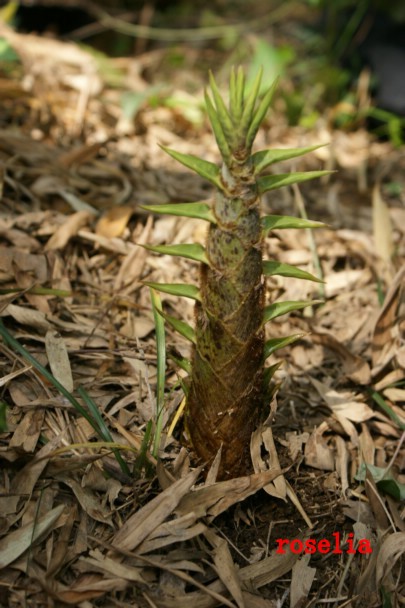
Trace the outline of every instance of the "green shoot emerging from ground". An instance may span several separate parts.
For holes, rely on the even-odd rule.
[[[259,101],[258,96],[262,76],[260,72],[247,92],[243,70],[231,71],[228,107],[220,95],[214,77],[210,75],[211,96],[206,94],[207,111],[223,162],[221,167],[202,159],[164,148],[168,154],[215,185],[216,193],[213,202],[198,202],[146,207],[153,212],[199,218],[209,223],[206,246],[191,244],[148,247],[151,251],[189,258],[201,264],[200,285],[146,283],[163,292],[195,299],[195,330],[183,322],[164,315],[165,319],[193,344],[192,368],[186,406],[186,427],[194,449],[203,462],[210,463],[221,447],[220,479],[249,472],[249,448],[251,434],[262,417],[268,413],[270,369],[265,369],[265,359],[276,350],[292,342],[297,336],[265,341],[264,325],[280,315],[301,309],[314,302],[294,301],[265,304],[265,276],[279,275],[317,281],[311,274],[275,260],[265,261],[262,254],[264,239],[271,229],[320,227],[319,223],[286,216],[261,216],[260,195],[270,190],[316,178],[329,172],[323,171],[267,175],[259,178],[261,172],[274,163],[293,158],[314,150],[318,146],[286,150],[273,149],[252,153],[252,144],[270,105],[276,82],[271,85]]]

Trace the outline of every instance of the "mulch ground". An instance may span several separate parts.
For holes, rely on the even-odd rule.
[[[156,255],[138,245],[205,241],[205,225],[197,220],[149,215],[140,205],[210,199],[209,185],[181,168],[159,148],[159,143],[218,162],[218,156],[202,105],[206,75],[194,63],[166,74],[165,50],[141,54],[134,59],[108,60],[109,70],[76,44],[16,33],[2,25],[0,31],[22,60],[1,74],[0,315],[6,332],[87,408],[80,386],[94,402],[114,442],[103,440],[30,359],[5,336],[0,344],[1,377],[0,605],[5,607],[64,606],[244,607],[248,608],[398,606],[405,602],[402,559],[405,552],[404,496],[404,425],[405,375],[404,310],[405,156],[389,143],[376,140],[362,128],[352,132],[335,131],[321,120],[311,130],[288,126],[278,99],[257,139],[257,147],[293,147],[330,143],[307,157],[275,167],[276,171],[337,169],[329,178],[267,195],[262,202],[265,213],[306,215],[329,225],[318,231],[275,230],[266,241],[266,255],[321,275],[325,285],[276,277],[268,281],[268,299],[323,299],[324,305],[277,320],[267,329],[272,338],[301,332],[304,337],[269,361],[283,361],[275,377],[280,388],[271,406],[272,422],[259,428],[252,439],[253,473],[223,482],[203,476],[179,420],[172,424],[184,398],[180,380],[186,375],[168,359],[163,439],[158,463],[144,444],[155,414],[157,354],[150,294],[140,281],[196,283],[199,271],[192,261]],[[194,309],[187,300],[161,294],[165,311],[191,323]],[[189,344],[166,326],[167,351],[189,356]],[[119,449],[128,469],[121,469],[112,449]],[[135,105],[132,114],[124,100]]]

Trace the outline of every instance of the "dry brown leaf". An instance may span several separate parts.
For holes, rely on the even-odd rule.
[[[225,539],[221,538],[211,530],[208,530],[204,533],[207,539],[213,547],[213,557],[216,571],[220,579],[228,590],[239,608],[245,608],[245,604],[241,587],[241,583],[238,572],[232,559],[228,544]]]
[[[38,538],[49,533],[54,528],[55,524],[64,510],[64,505],[59,505],[41,517],[36,521],[32,521],[22,526],[18,529],[2,538],[2,543],[0,549],[0,569],[4,568],[12,563],[30,547],[33,545]]]
[[[212,485],[200,487],[184,495],[175,511],[180,515],[195,511],[197,517],[207,517],[210,521],[226,510],[232,505],[243,500],[249,496],[255,493],[273,480],[283,472],[280,469],[273,471],[265,471],[260,473],[216,483]]]
[[[377,524],[377,528],[381,531],[386,531],[389,527],[389,522],[386,511],[384,507],[383,501],[379,493],[375,482],[368,468],[366,468],[365,490],[373,513]]]
[[[359,466],[361,462],[373,465],[376,447],[368,427],[366,423],[362,423],[361,426],[362,431],[359,437],[360,459]]]
[[[9,444],[10,448],[19,448],[24,452],[29,453],[34,451],[41,433],[45,414],[44,408],[33,409],[26,412],[14,432]]]
[[[135,208],[128,206],[121,205],[119,206],[115,206],[105,212],[98,221],[95,228],[96,234],[109,238],[121,237]]]
[[[246,608],[277,608],[278,604],[277,602],[252,593],[246,591],[242,591],[242,593]]]
[[[392,571],[396,563],[403,554],[405,554],[405,532],[396,532],[390,534],[384,541],[379,550],[376,569],[376,581],[377,587],[384,586],[389,591],[393,590],[393,584],[395,588],[395,582],[393,579]]]
[[[318,428],[314,429],[306,443],[304,455],[305,455],[305,463],[309,466],[322,470],[330,471],[334,471],[334,457],[333,450],[328,446],[326,441],[323,436],[323,432],[330,429],[324,421]]]
[[[311,556],[309,555],[303,555],[294,565],[292,569],[292,573],[290,597],[290,608],[294,608],[300,605],[303,599],[307,599],[316,573],[316,568],[312,568],[308,566]]]
[[[346,347],[330,334],[316,332],[311,334],[311,340],[324,346],[336,353],[343,365],[345,375],[354,382],[365,385],[369,384],[371,376],[371,372],[369,364],[363,359],[357,355],[353,355]]]
[[[48,457],[59,445],[61,441],[61,436],[59,435],[52,439],[36,453],[34,457],[13,477],[10,487],[10,496],[0,496],[0,513],[3,515],[10,514],[10,524],[16,522],[23,514],[21,511],[17,511],[18,504],[21,499],[28,501],[41,474],[47,465],[48,461]]]
[[[48,263],[45,255],[36,255],[14,248],[6,248],[2,247],[0,258],[0,281],[2,282],[14,280],[16,268],[27,276],[31,278],[31,282],[41,284],[45,283],[48,278]]]
[[[251,458],[255,473],[259,473],[265,471],[280,470],[280,465],[274,441],[271,427],[263,425],[252,434],[250,448]],[[286,500],[287,491],[284,476],[280,475],[274,479],[274,481],[263,488],[269,495]],[[266,451],[266,461],[263,456],[264,448]]]
[[[320,395],[333,412],[340,417],[343,417],[354,422],[363,422],[370,419],[374,416],[374,412],[367,404],[357,401],[356,400],[356,395],[348,391],[344,393],[340,393],[332,389],[325,384],[311,377],[310,380]]]
[[[61,335],[57,332],[53,330],[48,330],[45,337],[45,346],[50,367],[53,375],[64,387],[67,391],[72,392],[74,387],[72,373],[68,354],[65,342]]]
[[[396,321],[397,311],[401,296],[404,289],[405,267],[402,267],[395,276],[391,285],[385,298],[384,303],[376,322],[373,334],[372,343],[372,357],[373,367],[381,367],[384,356],[384,351],[393,341],[392,329]]]
[[[20,306],[9,304],[4,310],[0,312],[0,316],[12,316],[17,322],[30,327],[42,330],[47,330],[51,328],[51,325],[43,312]]]
[[[88,488],[84,488],[74,479],[70,476],[62,473],[62,474],[58,476],[60,480],[69,487],[71,488],[79,503],[82,508],[91,519],[113,526],[110,509],[105,505],[103,505],[97,496]]]
[[[139,555],[152,552],[166,546],[176,543],[182,543],[207,531],[207,526],[203,523],[197,521],[197,516],[193,512],[166,522],[164,522],[151,532],[147,539],[137,546],[137,554]]]
[[[201,469],[196,469],[188,474],[187,476],[176,481],[128,519],[113,538],[111,544],[125,550],[133,550],[153,532],[167,517],[173,513],[184,495],[188,492],[199,476]]]
[[[73,149],[59,155],[57,162],[61,167],[68,168],[74,165],[80,165],[91,160],[95,158],[100,149],[105,145],[105,142],[96,142],[92,144],[84,144],[77,147]]]
[[[381,195],[380,186],[377,182],[373,189],[372,201],[373,219],[373,230],[376,252],[384,262],[388,264],[391,260],[394,251],[393,230],[389,209]]]
[[[335,442],[337,450],[336,459],[336,470],[341,480],[341,490],[344,496],[349,487],[348,472],[348,467],[350,459],[348,450],[347,445],[343,438],[336,434],[335,438]]]
[[[80,229],[87,224],[92,217],[92,214],[88,211],[78,211],[67,217],[66,221],[59,227],[48,241],[44,249],[48,251],[56,249],[63,249],[73,237],[77,235]]]
[[[81,557],[79,563],[89,565],[91,570],[95,569],[98,571],[107,573],[110,576],[128,580],[134,582],[145,583],[146,582],[142,574],[142,568],[131,566],[105,556],[99,549],[89,551],[89,557]]]

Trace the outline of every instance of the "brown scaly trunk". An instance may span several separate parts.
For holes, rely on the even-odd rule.
[[[206,247],[209,265],[201,264],[201,302],[196,302],[196,343],[192,363],[192,374],[186,416],[186,423],[193,445],[201,458],[208,463],[222,446],[220,477],[226,477],[246,472],[251,434],[256,427],[264,405],[263,388],[263,359],[264,337],[263,323],[264,301],[264,282],[262,274],[262,230],[260,222],[260,198],[250,159],[243,164],[234,166],[231,171],[223,164],[221,176],[224,191],[217,194],[213,207],[217,225],[210,225]]]

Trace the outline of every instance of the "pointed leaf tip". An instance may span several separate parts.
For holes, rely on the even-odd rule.
[[[264,193],[271,190],[280,188],[284,186],[304,182],[313,179],[332,174],[335,171],[329,171],[315,171],[299,172],[283,174],[268,175],[258,178],[257,182],[260,194]]]
[[[314,275],[295,266],[275,261],[263,261],[263,274],[267,276],[281,276],[295,278],[299,279],[308,280],[319,283],[323,283],[325,282]]]
[[[264,359],[266,359],[278,350],[283,348],[291,344],[292,344],[306,335],[305,333],[296,334],[279,338],[274,338],[266,341],[264,348]]]
[[[261,217],[261,221],[264,233],[267,234],[270,230],[279,229],[311,229],[328,228],[328,225],[321,222],[313,221],[292,216],[269,215]]]
[[[200,219],[215,224],[217,223],[214,215],[209,204],[203,201],[199,202],[183,203],[173,203],[157,205],[141,205],[140,208],[152,213],[164,214],[183,217],[188,217]]]
[[[183,284],[173,283],[159,283],[146,281],[142,281],[142,284],[161,292],[176,296],[185,297],[196,300],[200,301],[201,297],[199,289],[194,285]]]
[[[169,255],[183,257],[209,265],[209,261],[206,255],[205,248],[199,244],[179,244],[175,245],[162,245],[158,246],[144,245],[139,245],[146,249],[155,253],[159,253],[165,255]]]
[[[295,311],[300,310],[309,306],[319,304],[324,302],[321,300],[311,300],[307,301],[292,301],[276,302],[270,305],[265,308],[263,320],[263,324],[267,323],[267,322],[285,314]]]
[[[188,340],[195,344],[196,342],[195,332],[193,328],[187,323],[165,313],[159,310],[159,314],[179,333]]]
[[[166,153],[179,162],[192,170],[204,178],[208,180],[221,190],[222,186],[220,179],[220,168],[215,164],[192,155],[180,153],[165,146],[161,145],[160,146]]]

